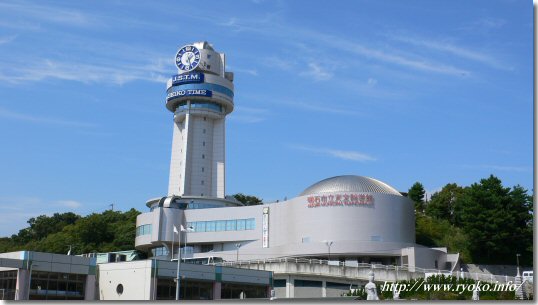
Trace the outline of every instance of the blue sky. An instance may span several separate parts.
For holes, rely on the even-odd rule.
[[[144,212],[146,199],[167,195],[172,133],[172,114],[164,107],[166,79],[176,72],[173,57],[180,46],[205,39],[227,55],[228,70],[235,72],[235,111],[227,118],[227,195],[241,192],[272,201],[294,196],[321,179],[344,174],[370,176],[381,180],[404,192],[417,180],[431,193],[452,182],[467,186],[494,173],[509,187],[518,184],[532,190],[533,178],[532,148],[533,142],[532,3],[528,1],[341,1],[254,1],[0,1],[0,236],[10,235],[25,227],[28,217],[70,211],[83,215],[107,209],[112,202],[117,210],[135,208]]]

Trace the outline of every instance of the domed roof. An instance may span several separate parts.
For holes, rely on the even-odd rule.
[[[367,177],[351,175],[344,175],[342,176],[338,176],[325,179],[318,182],[305,189],[299,196],[324,193],[347,192],[362,192],[381,193],[402,196],[397,190],[385,183],[375,179]]]

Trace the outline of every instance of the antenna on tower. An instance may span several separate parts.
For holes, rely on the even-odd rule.
[[[114,211],[114,204],[112,203],[111,205],[110,203],[111,211]]]

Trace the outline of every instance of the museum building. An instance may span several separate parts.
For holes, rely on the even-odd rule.
[[[285,257],[317,258],[343,262],[350,264],[369,263],[392,264],[413,267],[453,270],[458,264],[458,255],[448,255],[444,249],[431,249],[415,243],[415,219],[413,202],[388,184],[374,178],[355,175],[346,175],[328,178],[310,185],[294,199],[246,207],[232,197],[225,196],[225,118],[234,108],[233,72],[226,71],[225,55],[217,52],[208,42],[198,42],[181,48],[176,55],[177,73],[167,83],[166,108],[173,113],[173,135],[168,195],[146,201],[149,211],[138,216],[137,223],[136,249],[146,252],[149,256],[170,259],[182,255],[190,258],[214,258],[226,261],[263,259]]]

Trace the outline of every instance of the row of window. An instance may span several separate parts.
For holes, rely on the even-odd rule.
[[[221,208],[226,206],[221,204],[201,203],[195,203],[197,202],[189,203],[183,203],[183,202],[172,206],[177,206],[178,208],[182,210],[189,209],[200,209],[217,208]],[[155,205],[150,208],[150,211],[152,211],[156,208],[159,207]]]
[[[151,249],[152,256],[166,256],[170,253],[169,252],[167,248],[163,246],[159,246],[161,247],[156,247]],[[174,257],[177,257],[178,249],[180,249],[182,255],[195,253],[194,252],[194,248],[192,246],[188,246],[179,248],[180,247],[175,246],[174,249]]]
[[[223,205],[207,203],[198,203],[192,202],[194,203],[190,203],[187,205],[187,209],[200,209],[215,208],[219,208],[223,207]]]
[[[230,231],[255,230],[255,218],[250,218],[248,219],[219,220],[213,221],[208,221],[188,222],[186,227],[192,227],[194,232],[207,232]],[[148,235],[152,233],[152,224],[147,224],[136,227],[136,236]]]
[[[250,218],[248,219],[221,220],[212,221],[208,221],[188,222],[187,225],[189,227],[193,227],[194,232],[209,232],[228,231],[255,230],[255,218]]]
[[[150,224],[145,224],[147,225],[142,225],[137,227],[136,230],[136,236],[147,235],[151,234],[152,232],[152,225]]]
[[[200,108],[213,110],[218,112],[222,112],[222,106],[218,104],[207,102],[191,102],[191,109],[200,109]],[[186,103],[182,103],[177,107],[177,111],[181,111],[188,110],[188,106]]]

